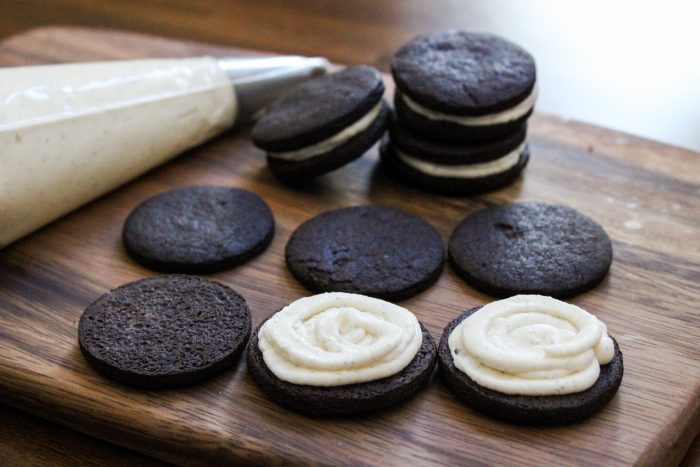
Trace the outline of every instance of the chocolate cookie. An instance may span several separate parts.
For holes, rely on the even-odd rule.
[[[392,406],[410,397],[426,385],[433,373],[437,363],[437,353],[435,344],[431,335],[422,325],[423,337],[422,344],[416,355],[409,365],[397,374],[384,378],[368,382],[338,386],[326,387],[293,384],[279,379],[267,367],[258,344],[258,333],[264,321],[252,334],[247,351],[247,366],[251,376],[260,389],[273,401],[293,411],[316,417],[327,417],[351,415],[378,410]]]
[[[399,49],[392,62],[392,72],[397,88],[395,96],[395,108],[402,123],[411,130],[431,138],[470,142],[494,139],[518,130],[532,113],[536,96],[536,73],[534,59],[522,48],[502,38],[488,34],[458,31],[451,31],[420,36]]]
[[[380,147],[382,166],[385,172],[410,185],[432,192],[449,195],[472,195],[501,188],[510,184],[519,176],[529,160],[529,149],[525,139],[525,127],[506,138],[492,142],[469,146],[425,140],[407,131],[401,125],[395,125],[391,132],[391,139],[385,137]]]
[[[316,292],[333,291],[352,292],[392,300],[400,300],[417,294],[435,282],[439,276],[444,262],[444,247],[439,233],[422,218],[392,208],[379,206],[357,206],[325,212],[305,222],[297,228],[287,243],[285,255],[289,271],[308,289]]]
[[[612,262],[612,243],[603,228],[590,218],[566,206],[530,202],[509,204],[483,210],[467,217],[454,229],[449,241],[448,250],[451,263],[461,277],[476,288],[497,296],[506,296],[520,293],[549,295],[559,297],[571,296],[592,288],[603,280]]]
[[[497,418],[512,422],[537,425],[550,425],[576,422],[589,417],[601,410],[612,398],[620,386],[623,374],[623,359],[617,342],[613,339],[615,350],[614,358],[609,364],[600,366],[600,374],[595,384],[586,390],[571,394],[547,396],[528,396],[504,394],[481,386],[456,367],[448,343],[448,338],[457,325],[482,307],[477,307],[462,313],[459,317],[448,324],[444,331],[438,347],[439,366],[442,379],[447,387],[470,408]]]
[[[144,388],[161,388],[191,384],[209,378],[233,364],[248,340],[251,329],[251,315],[243,297],[224,285],[197,277],[173,275],[148,278],[123,285],[105,294],[89,306],[80,318],[78,332],[80,349],[88,362],[104,376],[127,385]]]
[[[389,113],[388,105],[382,100],[384,86],[379,71],[367,66],[355,66],[336,73],[315,78],[302,83],[271,104],[252,130],[252,138],[255,145],[267,152],[268,166],[279,178],[290,181],[297,181],[312,178],[340,167],[364,154],[384,133]]]
[[[134,260],[147,267],[158,271],[196,274],[214,272],[241,264],[264,250],[271,242],[274,232],[274,221],[269,207],[259,196],[247,190],[222,186],[199,185],[175,189],[155,196],[141,203],[125,220],[122,237],[127,252]]]

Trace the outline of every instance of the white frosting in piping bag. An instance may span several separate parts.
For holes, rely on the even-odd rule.
[[[212,57],[185,59],[166,59],[56,65],[1,69],[0,78],[0,248],[56,218],[219,133],[232,125],[237,114],[237,102],[231,82]]]
[[[408,106],[415,112],[431,120],[445,121],[466,126],[486,126],[510,122],[515,120],[527,114],[534,106],[537,96],[537,87],[535,86],[529,95],[521,102],[510,108],[500,112],[479,116],[464,116],[441,113],[425,107],[414,101],[404,94],[400,96]]]
[[[491,161],[479,163],[452,165],[429,162],[408,155],[394,147],[394,151],[399,159],[408,165],[421,172],[432,176],[458,178],[465,178],[465,179],[482,177],[505,172],[515,166],[518,162],[526,144],[525,141],[515,149],[504,156]]]
[[[511,298],[490,303],[462,321],[449,336],[448,343],[456,367],[465,373],[479,385],[502,393],[522,395],[558,395],[580,392],[594,385],[600,373],[600,366],[609,363],[614,358],[614,346],[605,325],[594,316],[579,307],[548,297],[536,295],[519,295]]]
[[[354,123],[329,138],[314,144],[297,150],[284,152],[268,152],[269,157],[290,161],[298,161],[307,159],[332,150],[340,146],[365,130],[374,122],[379,115],[384,101],[381,101],[376,105],[366,114]]]
[[[272,316],[258,331],[258,344],[266,365],[279,379],[292,383],[319,386],[335,386],[365,382],[383,378],[398,373],[412,361],[422,344],[422,332],[416,316],[400,306],[378,299],[356,294],[334,292],[321,294],[297,300]]]

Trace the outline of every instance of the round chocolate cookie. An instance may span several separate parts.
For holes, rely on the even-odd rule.
[[[158,271],[196,274],[214,272],[241,264],[264,250],[271,242],[274,232],[274,220],[267,204],[256,194],[246,190],[222,186],[200,185],[174,189],[157,195],[141,203],[126,219],[122,232],[123,243],[127,252],[134,260],[147,267]]]
[[[401,300],[419,293],[437,280],[444,264],[444,247],[439,233],[422,218],[392,208],[379,206],[357,206],[325,212],[305,222],[297,228],[288,241],[285,252],[287,265],[292,274],[308,289],[317,292],[334,291],[358,293],[390,300]]]
[[[566,206],[541,203],[514,203],[482,210],[465,218],[453,231],[449,241],[448,250],[451,264],[462,278],[478,289],[493,295],[506,296],[518,294],[538,294],[562,297],[575,295],[591,288],[604,279],[612,261],[612,245],[606,231],[590,218]]]
[[[429,382],[437,363],[437,353],[434,341],[429,332],[421,325],[423,336],[422,344],[414,358],[407,367],[395,375],[368,382],[338,386],[326,387],[293,384],[279,379],[267,367],[258,344],[258,333],[264,322],[253,332],[247,351],[247,367],[253,379],[260,389],[273,401],[291,410],[308,416],[321,417],[343,416],[379,410],[396,404],[412,396]]]
[[[80,349],[88,362],[102,375],[127,385],[144,388],[161,388],[191,384],[209,378],[233,364],[247,342],[251,331],[251,315],[244,298],[227,286],[201,278],[187,276],[174,275],[153,277],[125,284],[105,294],[89,306],[80,318],[78,332]]]
[[[401,121],[411,130],[435,139],[446,139],[468,142],[493,139],[515,131],[527,120],[534,107],[536,73],[534,59],[522,48],[500,37],[488,34],[458,31],[450,31],[419,36],[399,49],[392,62],[392,72],[398,91],[395,95],[395,107]]]
[[[476,288],[497,296],[506,296],[518,294],[539,294],[560,297],[571,296],[592,288],[603,280],[612,262],[612,243],[603,228],[590,218],[566,206],[528,202],[508,204],[483,210],[467,217],[454,229],[449,241],[448,250],[451,263],[459,275]]]
[[[252,138],[255,145],[266,151],[269,167],[279,178],[289,181],[297,181],[312,178],[340,167],[364,154],[384,133],[389,114],[388,106],[382,99],[384,88],[380,73],[369,66],[355,66],[336,73],[315,78],[300,84],[271,104],[252,130]]]
[[[508,164],[497,172],[484,174],[478,172],[488,168],[487,164],[501,164],[495,160],[465,164],[456,164],[458,156],[473,156],[477,158],[494,156],[492,152],[482,152],[478,149],[471,154],[467,148],[461,150],[457,148],[442,152],[440,162],[420,163],[425,161],[427,153],[406,154],[396,147],[397,143],[385,138],[382,142],[380,148],[380,154],[383,170],[389,175],[412,186],[428,191],[440,194],[456,196],[467,196],[495,190],[508,186],[516,180],[529,161],[529,149],[526,143],[522,143],[510,157],[514,156],[513,165]],[[471,171],[477,170],[476,174]]]
[[[476,307],[463,313],[445,327],[438,349],[439,366],[442,379],[447,387],[470,408],[494,417],[511,422],[536,425],[550,425],[576,422],[589,417],[601,410],[612,398],[620,386],[624,371],[622,354],[616,341],[613,339],[615,350],[613,361],[600,367],[600,374],[594,385],[581,392],[563,395],[541,396],[527,396],[506,394],[482,387],[454,365],[454,361],[448,343],[449,336],[458,324],[482,307]]]

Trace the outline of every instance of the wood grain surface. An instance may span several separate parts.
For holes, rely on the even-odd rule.
[[[76,467],[81,466],[99,466],[122,465],[132,467],[160,466],[169,465],[161,461],[95,438],[88,438],[78,432],[67,429],[43,419],[4,405],[0,405],[0,441],[0,465],[7,466],[49,466],[68,465]]]
[[[245,129],[231,132],[153,171],[0,252],[0,392],[4,401],[53,421],[174,463],[201,463],[231,460],[253,462],[402,463],[411,462],[462,463],[653,464],[678,462],[700,427],[700,318],[697,305],[700,274],[700,175],[698,154],[576,122],[536,115],[529,126],[533,160],[520,181],[506,189],[475,198],[443,198],[398,185],[377,170],[375,148],[360,160],[298,191],[281,186],[265,168],[264,157],[248,141]],[[77,347],[77,321],[84,307],[110,288],[152,274],[127,258],[119,238],[124,217],[143,199],[169,188],[196,183],[226,184],[255,190],[271,205],[279,229],[268,251],[246,265],[210,276],[229,285],[247,297],[256,325],[265,315],[308,293],[291,277],[284,266],[283,248],[291,232],[302,220],[328,209],[369,202],[394,206],[425,217],[446,237],[462,217],[486,206],[520,199],[564,203],[593,217],[605,227],[614,241],[615,258],[608,278],[594,290],[570,300],[599,316],[618,340],[624,353],[626,373],[619,393],[602,413],[580,424],[553,428],[527,428],[497,422],[462,407],[436,378],[426,390],[399,407],[370,416],[344,420],[313,420],[296,415],[268,402],[247,377],[244,361],[207,383],[185,389],[143,392],[114,384],[95,374],[84,362]],[[229,49],[113,32],[59,29],[42,29],[1,43],[0,60],[4,65],[133,57],[230,53]],[[435,336],[462,310],[491,300],[472,289],[447,268],[436,286],[401,304],[414,311]]]

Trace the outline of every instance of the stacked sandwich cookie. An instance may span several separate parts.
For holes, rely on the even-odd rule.
[[[517,45],[493,35],[453,31],[420,36],[402,47],[393,58],[392,71],[396,86],[394,103],[396,114],[390,127],[389,136],[382,142],[381,153],[384,166],[389,173],[410,184],[427,190],[449,194],[466,195],[500,188],[514,181],[528,162],[529,151],[526,139],[526,122],[533,110],[537,94],[535,64],[531,55]]]

